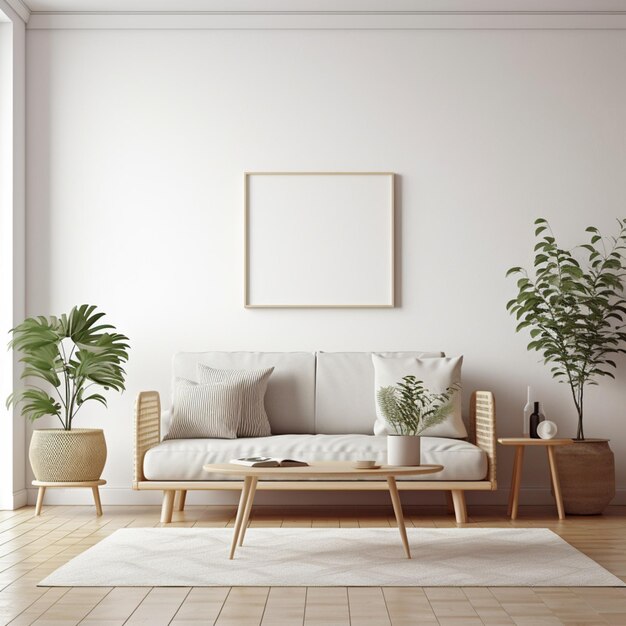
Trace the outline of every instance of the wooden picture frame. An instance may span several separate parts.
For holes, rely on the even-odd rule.
[[[391,308],[395,306],[395,216],[394,197],[395,175],[389,172],[245,172],[244,177],[244,249],[244,307],[249,308]]]

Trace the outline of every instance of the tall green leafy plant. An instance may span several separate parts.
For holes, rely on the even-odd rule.
[[[626,220],[618,220],[618,235],[605,237],[593,226],[588,227],[589,241],[569,251],[559,247],[548,222],[542,218],[535,220],[537,243],[535,247],[534,271],[529,272],[521,267],[514,267],[508,270],[507,275],[520,275],[517,284],[518,294],[506,304],[507,309],[518,321],[516,332],[529,328],[531,340],[526,348],[542,353],[544,362],[550,365],[552,377],[569,385],[578,416],[577,439],[583,439],[584,395],[586,385],[597,385],[600,377],[615,377],[611,370],[616,368],[615,354],[626,353],[626,300],[624,296],[624,280],[626,276]]]
[[[449,386],[444,393],[435,393],[426,388],[422,381],[411,375],[407,375],[395,385],[379,388],[377,394],[378,403],[382,414],[398,435],[417,435],[430,426],[434,426],[444,421],[452,410],[452,397],[458,385]]]
[[[21,354],[20,362],[25,363],[21,377],[29,382],[24,389],[15,392],[7,399],[7,407],[13,404],[21,404],[23,415],[32,421],[46,415],[57,416],[65,430],[71,430],[73,420],[82,406],[89,401],[95,401],[107,406],[107,401],[100,391],[112,389],[119,392],[124,391],[125,371],[122,366],[128,359],[128,338],[116,332],[111,324],[97,324],[105,314],[97,311],[94,305],[82,305],[73,308],[68,315],[28,318],[11,330],[12,336],[9,346]]]

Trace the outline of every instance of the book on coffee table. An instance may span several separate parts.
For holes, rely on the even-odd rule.
[[[251,467],[285,467],[308,466],[307,462],[292,459],[271,457],[260,456],[256,457],[246,457],[231,460],[229,463]]]

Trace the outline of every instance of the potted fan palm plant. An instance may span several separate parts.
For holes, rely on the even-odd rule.
[[[395,385],[378,388],[377,399],[381,412],[395,433],[387,435],[388,464],[398,466],[420,466],[421,442],[420,434],[427,428],[443,422],[452,410],[452,397],[459,385],[448,387],[444,393],[434,393],[424,386],[423,382],[412,375],[406,375]]]
[[[614,457],[607,440],[584,438],[584,392],[589,385],[596,385],[601,377],[615,377],[612,371],[617,367],[615,355],[626,352],[626,300],[624,296],[624,280],[626,276],[626,220],[618,220],[619,229],[616,236],[603,237],[595,226],[588,227],[589,241],[571,250],[560,249],[547,221],[541,217],[535,221],[535,235],[539,240],[535,247],[534,272],[529,272],[521,267],[512,267],[506,275],[518,275],[517,296],[507,303],[507,309],[518,321],[516,332],[529,328],[531,340],[527,348],[541,353],[554,378],[569,385],[577,417],[576,445],[562,446],[555,450],[566,512],[578,514],[600,514],[615,495]]]
[[[22,414],[32,422],[46,415],[57,417],[62,427],[34,430],[30,444],[29,457],[37,481],[56,482],[73,482],[98,480],[104,467],[107,451],[102,429],[78,429],[73,427],[74,419],[85,403],[93,400],[107,406],[107,401],[100,391],[112,389],[120,392],[124,390],[125,371],[122,366],[128,359],[128,338],[115,332],[113,325],[98,323],[104,315],[90,304],[73,308],[68,315],[28,318],[11,330],[12,336],[9,346],[21,355],[20,361],[25,365],[21,377],[28,382],[23,389],[15,391],[7,400],[7,407],[13,404],[21,405]]]

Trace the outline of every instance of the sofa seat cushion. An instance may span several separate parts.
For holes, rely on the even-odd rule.
[[[226,463],[234,458],[264,455],[299,459],[308,461],[323,460],[353,460],[365,458],[374,459],[383,465],[386,461],[386,437],[360,434],[338,435],[278,435],[267,437],[228,439],[181,439],[164,441],[147,452],[144,458],[144,474],[147,480],[227,480],[233,477],[207,473],[201,467],[207,463]],[[487,474],[487,457],[484,451],[467,441],[435,437],[421,437],[422,464],[439,464],[445,466],[443,471],[433,474],[404,478],[411,480],[452,480],[469,481],[484,480]]]

